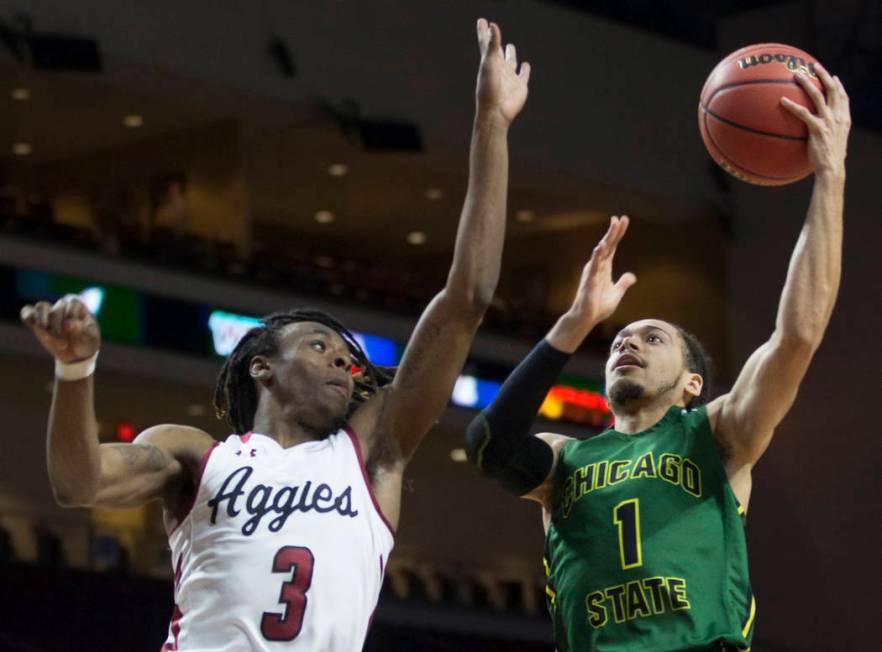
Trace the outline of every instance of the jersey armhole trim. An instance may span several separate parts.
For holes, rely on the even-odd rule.
[[[192,497],[184,509],[177,514],[178,520],[174,528],[167,533],[170,538],[174,533],[188,517],[190,513],[195,505],[202,482],[203,476],[211,455],[220,442],[215,441],[206,451],[202,457],[198,471],[194,480],[194,485]]]
[[[368,476],[360,442],[354,430],[347,424],[344,428],[355,450],[360,470],[371,500],[377,513],[394,538],[396,533],[395,529],[388,520],[383,512],[375,495]]]

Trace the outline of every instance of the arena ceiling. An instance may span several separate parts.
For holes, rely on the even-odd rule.
[[[720,27],[727,20],[747,16],[752,22],[748,29],[756,36],[743,35],[747,42],[790,42],[791,27],[780,24],[784,20],[801,25],[801,36],[795,44],[816,56],[829,68],[840,75],[848,89],[855,123],[882,132],[882,3],[877,0],[841,0],[835,4],[816,0],[681,0],[675,2],[661,2],[654,0],[544,0],[549,2],[632,26],[636,28],[722,54],[728,44],[721,43]]]
[[[254,224],[350,246],[356,245],[370,256],[449,253],[467,183],[467,151],[437,143],[418,152],[369,150],[343,128],[339,119],[321,105],[279,101],[131,64],[112,63],[101,75],[38,72],[8,59],[0,58],[0,79],[9,80],[0,87],[0,144],[28,144],[27,155],[15,155],[10,149],[0,152],[0,169],[56,163],[75,165],[78,158],[102,152],[120,152],[120,165],[125,165],[125,147],[225,121],[242,141],[242,169],[247,181],[251,218]],[[622,196],[627,196],[631,211],[648,220],[682,219],[690,209],[663,203],[622,189],[593,184],[518,158],[514,152],[509,200],[512,236],[531,239],[538,234],[578,233],[594,239],[610,213],[620,209]],[[408,245],[408,235],[415,231],[425,232],[426,240],[418,249]],[[333,212],[333,222],[317,221],[319,211]],[[332,166],[345,165],[345,175],[334,176]],[[138,127],[126,127],[125,121],[140,116]],[[14,98],[26,88],[27,99]]]

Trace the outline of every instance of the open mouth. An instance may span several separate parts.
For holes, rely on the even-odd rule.
[[[622,354],[617,360],[613,368],[616,370],[626,368],[644,368],[644,364],[637,356],[630,354]]]

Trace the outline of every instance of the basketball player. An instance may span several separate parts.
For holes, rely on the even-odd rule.
[[[707,360],[697,340],[677,325],[658,319],[645,319],[626,326],[613,340],[605,371],[608,397],[615,419],[614,428],[585,441],[547,432],[530,437],[529,427],[549,389],[566,362],[596,324],[611,316],[635,277],[627,272],[614,284],[611,273],[614,253],[628,227],[628,218],[615,218],[585,267],[574,302],[547,335],[510,376],[492,404],[469,424],[466,447],[471,461],[514,493],[542,503],[546,534],[547,595],[559,650],[650,650],[654,652],[696,650],[745,650],[751,646],[756,607],[750,587],[742,519],[750,501],[752,469],[768,446],[776,428],[790,408],[831,315],[839,285],[846,145],[850,124],[848,98],[840,81],[817,65],[827,99],[804,77],[796,78],[815,103],[817,114],[784,100],[784,107],[808,124],[808,150],[816,176],[806,220],[791,260],[772,335],[747,361],[730,392],[705,405],[708,393]]]
[[[333,318],[315,311],[301,310],[271,315],[244,336],[221,370],[214,404],[227,416],[235,433],[219,444],[203,430],[179,425],[159,425],[142,432],[132,444],[99,444],[93,404],[93,374],[100,338],[97,322],[75,298],[23,307],[22,318],[56,362],[56,380],[48,430],[49,477],[59,503],[70,506],[130,507],[161,499],[173,557],[176,606],[164,650],[235,651],[249,650],[360,651],[377,601],[399,514],[403,471],[421,440],[443,412],[498,279],[505,223],[508,166],[507,131],[527,99],[530,64],[518,65],[514,45],[502,49],[499,27],[482,19],[476,24],[481,55],[468,189],[447,284],[422,314],[393,379],[371,365],[351,334]]]

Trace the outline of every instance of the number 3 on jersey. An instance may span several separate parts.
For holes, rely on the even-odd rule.
[[[284,546],[278,550],[274,558],[272,573],[291,573],[291,579],[282,583],[279,599],[279,603],[287,605],[284,613],[263,612],[261,623],[261,632],[268,641],[290,641],[297,637],[301,630],[307,604],[306,592],[310,589],[313,572],[314,558],[312,553],[308,548],[295,546]]]
[[[618,527],[618,538],[621,564],[623,569],[629,569],[642,566],[642,546],[640,534],[640,524],[639,499],[634,498],[620,502],[614,509],[614,522]]]

